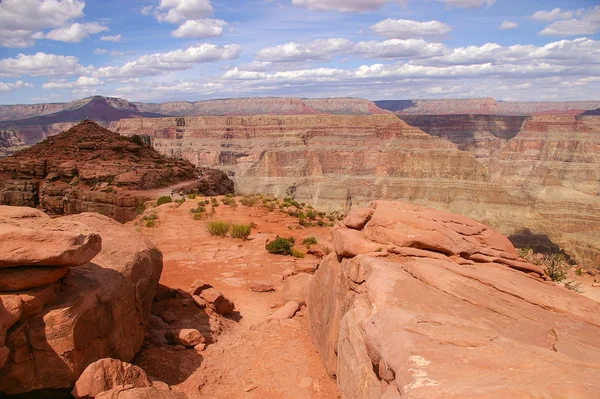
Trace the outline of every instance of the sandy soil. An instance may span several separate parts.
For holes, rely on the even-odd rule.
[[[155,189],[151,190],[124,190],[119,192],[123,194],[137,195],[152,198],[157,198],[161,196],[170,196],[172,190],[174,190],[174,199],[178,199],[182,197],[179,194],[179,189],[181,188],[197,182],[197,179],[191,179],[193,180],[188,180],[169,186]]]
[[[581,294],[593,300],[600,302],[600,287],[594,287],[593,284],[595,281],[600,283],[600,272],[596,271],[584,272],[581,276],[577,275],[574,268],[572,268],[567,275],[567,281],[574,281],[577,283],[581,283],[580,290]]]
[[[286,226],[293,223],[297,226],[297,219],[278,212],[268,212],[262,207],[249,208],[240,205],[235,209],[221,204],[210,219],[236,223],[253,222],[258,225],[247,242],[238,239],[211,237],[207,230],[207,220],[194,220],[189,210],[197,206],[198,200],[188,200],[179,207],[167,204],[153,210],[159,218],[155,228],[137,227],[160,248],[164,256],[164,267],[160,283],[170,287],[188,290],[194,279],[202,279],[210,283],[234,302],[240,314],[223,323],[223,331],[217,341],[198,354],[193,350],[176,350],[169,347],[149,348],[142,350],[136,361],[150,375],[168,383],[176,390],[185,392],[189,398],[339,398],[336,383],[327,376],[310,339],[305,308],[291,320],[267,322],[266,317],[283,304],[282,294],[283,284],[281,276],[284,270],[305,264],[317,264],[320,260],[308,254],[304,259],[268,254],[264,248],[267,238],[295,236],[297,245],[307,236],[316,236],[320,245],[330,247],[330,228],[316,227],[289,230]],[[264,280],[274,284],[276,291],[269,293],[256,293],[250,290],[250,283],[255,280]],[[198,312],[199,308],[192,304],[182,311]]]

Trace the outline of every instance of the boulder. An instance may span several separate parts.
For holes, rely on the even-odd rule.
[[[187,399],[187,396],[183,393],[153,387],[145,388],[136,388],[130,385],[120,386],[101,393],[96,396],[96,399]]]
[[[255,292],[271,292],[275,290],[272,284],[265,281],[252,281],[250,285],[251,290]]]
[[[112,358],[130,362],[141,347],[144,337],[144,327],[149,319],[152,303],[162,268],[162,254],[151,242],[135,231],[109,218],[96,214],[81,214],[55,219],[36,217],[45,220],[49,229],[74,228],[85,237],[102,236],[102,249],[91,262],[72,268],[60,282],[10,295],[0,295],[6,311],[0,310],[0,318],[6,334],[4,345],[10,352],[0,374],[0,392],[7,394],[18,394],[41,389],[63,389],[72,387],[86,367],[100,358]],[[13,305],[7,306],[7,296]],[[8,318],[2,314],[13,315]],[[27,219],[18,219],[19,223]],[[10,318],[8,324],[3,321]]]
[[[189,348],[194,347],[205,342],[205,339],[199,331],[195,329],[179,329],[181,330],[171,331],[168,334],[168,339],[173,343],[182,345]]]
[[[284,320],[292,318],[298,310],[300,306],[297,302],[287,302],[283,307],[275,311],[274,313],[267,317],[267,320]]]
[[[59,280],[66,274],[70,267],[50,267],[13,267],[0,270],[0,291],[20,291],[49,285]]]
[[[406,204],[379,201],[372,204],[373,214],[361,230],[338,225],[336,251],[323,260],[309,283],[308,312],[310,336],[329,374],[336,377],[341,398],[457,398],[462,397],[495,398],[539,397],[600,398],[600,386],[589,384],[600,377],[600,304],[572,291],[545,282],[540,273],[532,273],[533,266],[517,260],[515,250],[503,236],[487,227],[462,216]],[[382,254],[348,250],[358,236],[363,241],[362,248],[377,246],[390,249]]]
[[[226,298],[222,293],[212,287],[202,290],[200,297],[213,307],[218,314],[224,315],[233,312],[235,307],[233,302]]]
[[[308,274],[304,273],[298,273],[298,274],[290,276],[285,279],[283,292],[283,296],[284,302],[296,302],[300,305],[305,305],[307,300],[309,289],[309,285],[312,276]]]
[[[85,264],[95,257],[100,251],[102,241],[99,235],[85,231],[85,227],[77,223],[59,222],[49,218],[33,217],[14,219],[8,219],[2,216],[2,210],[0,210],[0,241],[2,245],[0,249],[0,268],[35,265],[71,267]]]
[[[374,209],[370,208],[353,208],[348,214],[344,220],[343,219],[343,224],[347,227],[351,229],[361,230],[366,224],[370,219],[374,212]]]
[[[190,289],[190,293],[193,295],[200,295],[203,290],[210,288],[213,286],[203,280],[197,279],[192,284]]]
[[[89,365],[83,372],[76,382],[71,394],[76,398],[96,397],[99,393],[110,390],[120,385],[129,385],[140,388],[152,386],[145,372],[140,368],[136,366],[116,359],[105,358],[97,361]]]

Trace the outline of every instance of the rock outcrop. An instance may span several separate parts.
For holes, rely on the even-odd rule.
[[[149,320],[152,303],[162,268],[162,254],[153,244],[136,232],[105,216],[88,213],[53,219],[32,208],[0,207],[0,233],[9,232],[14,238],[16,252],[4,253],[4,245],[0,254],[0,264],[13,266],[0,268],[0,273],[18,271],[17,263],[26,263],[32,266],[24,273],[30,273],[41,263],[43,269],[58,263],[65,272],[40,281],[41,286],[20,288],[11,292],[0,291],[0,392],[7,394],[18,394],[36,390],[57,389],[70,389],[86,367],[97,359],[109,357],[129,362],[141,347],[144,336],[144,328]],[[36,229],[38,237],[25,241],[32,227]],[[26,280],[33,281],[28,274]]]
[[[600,393],[600,386],[594,383],[600,376],[600,344],[597,339],[600,329],[600,304],[545,280],[542,270],[519,259],[509,241],[498,233],[466,217],[401,203],[378,201],[372,204],[373,211],[356,210],[333,229],[334,251],[322,261],[311,281],[308,302],[310,334],[329,373],[335,376],[342,398],[474,398],[559,397],[596,398]],[[357,220],[362,218],[365,226],[358,229]]]
[[[54,214],[72,214],[91,211],[101,213],[122,222],[135,219],[137,207],[147,198],[126,194],[131,190],[144,190],[167,186],[177,182],[192,179],[196,176],[195,166],[187,162],[164,157],[151,148],[109,131],[90,121],[85,121],[67,131],[0,161],[0,204],[23,206],[37,206]]]

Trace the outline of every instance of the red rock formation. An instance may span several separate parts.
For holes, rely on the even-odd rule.
[[[101,213],[121,221],[132,220],[136,214],[136,208],[145,198],[119,193],[124,190],[144,190],[167,186],[177,182],[192,179],[196,174],[194,165],[186,162],[164,157],[151,148],[134,142],[115,133],[109,131],[90,121],[84,121],[66,132],[0,161],[0,203],[21,206],[38,206],[56,214],[70,214],[92,211]]]
[[[322,261],[311,281],[308,305],[311,337],[330,374],[335,375],[341,398],[446,398],[475,397],[479,398],[560,397],[596,398],[600,393],[600,387],[589,383],[600,378],[600,346],[597,337],[600,332],[600,304],[571,291],[540,279],[540,273],[535,266],[517,260],[514,249],[507,239],[487,227],[465,217],[399,203],[373,202],[374,212],[353,213],[333,230],[335,251]],[[351,228],[363,224],[359,231]],[[364,222],[355,224],[362,217]]]
[[[15,226],[24,231],[27,226],[37,226],[39,237],[54,236],[59,231],[74,231],[88,237],[102,236],[102,250],[89,262],[71,269],[61,280],[40,287],[8,293],[0,291],[0,394],[18,394],[40,389],[60,389],[71,388],[85,368],[99,358],[110,357],[129,362],[141,347],[144,336],[144,326],[148,323],[153,299],[162,269],[162,255],[155,246],[141,235],[109,218],[96,214],[84,214],[52,219],[39,212],[28,208],[0,207],[0,231],[5,231],[6,226]],[[57,248],[49,248],[53,242],[32,241],[20,244],[20,248],[30,254],[40,254],[38,262],[28,261],[34,264],[41,262],[53,264],[51,259],[63,259],[56,256]],[[74,260],[73,248],[63,246]],[[0,252],[0,259],[6,264],[7,258]],[[0,269],[0,280],[4,271],[18,268]],[[86,252],[79,248],[82,256]]]

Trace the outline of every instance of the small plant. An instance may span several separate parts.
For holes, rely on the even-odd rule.
[[[162,196],[158,198],[157,202],[157,206],[163,205],[164,204],[173,202],[172,198],[169,196]]]
[[[227,223],[219,221],[213,221],[208,223],[208,229],[210,234],[214,236],[219,236],[223,237],[226,236],[230,229],[230,225]]]
[[[245,240],[247,239],[251,232],[251,226],[246,224],[235,224],[231,226],[231,236],[234,238],[239,238]]]
[[[144,212],[144,204],[141,202],[139,202],[136,208],[136,212],[139,216],[140,215]]]
[[[237,204],[234,198],[225,196],[226,197],[221,200],[224,205],[232,206],[233,207],[237,206]]]
[[[303,258],[305,257],[305,253],[295,248],[292,248],[291,253],[292,256],[296,258]]]
[[[256,197],[252,196],[246,196],[240,200],[240,203],[245,206],[249,207],[253,207],[258,201],[258,200]]]
[[[227,198],[233,198],[233,194],[229,193],[224,196]]]
[[[308,237],[303,240],[302,244],[306,246],[306,247],[310,247],[312,245],[316,245],[318,242],[317,238],[313,236],[309,237]]]
[[[287,239],[278,237],[273,241],[267,243],[265,247],[267,251],[272,254],[288,255],[292,255],[292,247],[294,243]]]
[[[178,206],[181,206],[185,201],[185,197],[184,197],[182,198],[181,198],[175,201],[175,204],[176,202]]]
[[[196,220],[201,220],[203,216],[202,213],[194,213],[193,215],[193,219]]]
[[[311,227],[312,225],[312,223],[308,220],[305,218],[300,218],[299,221],[298,221],[301,226],[307,227]]]
[[[196,198],[196,194],[192,193],[190,195],[189,193],[187,197],[192,200]]]
[[[146,221],[150,220],[153,221],[158,219],[158,216],[154,213],[150,213],[152,214],[142,217],[142,220]]]
[[[204,205],[200,205],[200,204],[195,208],[190,210],[191,213],[201,213],[206,212],[206,209]]]
[[[108,193],[112,193],[114,191],[113,187],[109,187],[107,188],[106,188],[105,192]]]
[[[326,225],[324,221],[320,219],[320,220],[317,221],[317,225],[320,227],[324,227]]]
[[[307,218],[311,220],[316,220],[317,216],[317,212],[312,209],[310,209],[306,214]]]
[[[580,268],[577,268],[576,271],[575,271],[578,276],[582,276],[583,272],[583,270],[580,266]]]
[[[149,228],[154,227],[155,225],[155,221],[153,220],[146,220],[145,222],[145,226]]]
[[[142,146],[143,145],[143,141],[141,137],[140,136],[136,134],[137,135],[133,135],[130,137],[130,141],[135,144]]]

